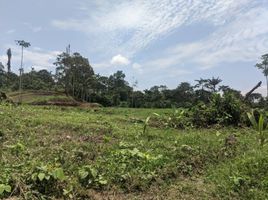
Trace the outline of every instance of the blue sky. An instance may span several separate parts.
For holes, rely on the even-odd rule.
[[[138,80],[138,89],[144,89],[156,85],[166,85],[170,88],[174,88],[182,81],[193,83],[195,79],[204,78],[219,77],[225,81],[223,83],[245,92],[255,85],[260,80],[264,81],[262,74],[254,66],[261,55],[268,52],[268,0],[22,0],[0,0],[0,62],[5,64],[7,59],[6,52],[7,48],[11,48],[13,53],[12,64],[13,71],[18,72],[20,57],[20,49],[15,44],[14,40],[22,39],[31,42],[32,46],[25,51],[25,62],[24,67],[27,72],[33,66],[37,69],[47,69],[55,72],[53,63],[60,52],[64,51],[67,45],[71,43],[71,51],[80,53],[88,58],[96,73],[108,75],[118,70],[123,70],[127,76],[128,81]],[[264,85],[258,92],[264,92]]]

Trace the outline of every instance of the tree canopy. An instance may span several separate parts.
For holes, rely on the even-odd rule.
[[[100,103],[104,106],[112,106],[133,107],[138,108],[142,107],[151,108],[170,108],[174,106],[179,107],[190,107],[200,102],[209,103],[213,94],[231,94],[237,98],[243,99],[241,92],[233,89],[225,85],[221,85],[222,80],[218,77],[214,77],[206,79],[202,78],[196,80],[196,84],[192,85],[188,82],[179,83],[175,89],[170,89],[164,85],[156,85],[142,91],[135,91],[135,87],[137,87],[137,83],[131,85],[126,80],[126,76],[123,71],[117,71],[109,76],[104,76],[99,74],[95,74],[93,69],[89,62],[89,60],[78,53],[62,53],[56,57],[55,64],[55,74],[44,69],[37,72],[34,68],[29,72],[22,74],[22,88],[25,90],[48,90],[61,91],[74,98],[79,101]],[[4,65],[0,62],[0,90],[15,91],[19,89],[19,79],[18,75],[12,72],[10,68],[5,71]],[[254,93],[247,99],[253,105],[263,104],[264,100],[261,95],[262,94]],[[255,66],[265,71],[268,57],[264,55],[262,62]]]

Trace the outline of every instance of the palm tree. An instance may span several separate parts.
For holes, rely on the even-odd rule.
[[[21,67],[19,71],[20,71],[20,82],[19,86],[20,96],[19,102],[21,102],[22,98],[21,100],[22,85],[22,81],[23,65],[23,49],[26,48],[30,47],[32,45],[28,42],[23,41],[25,40],[17,40],[15,41],[17,45],[21,46],[22,51],[21,58]]]
[[[217,85],[221,83],[222,81],[219,77],[217,78],[212,77],[212,79],[208,79],[208,82],[206,86],[208,88],[211,90],[212,90],[213,93],[216,93],[217,92],[217,88],[216,90]]]
[[[267,90],[267,98],[268,96],[268,54],[265,54],[261,56],[261,62],[256,64],[255,67],[256,67],[262,70],[263,73],[266,78]]]

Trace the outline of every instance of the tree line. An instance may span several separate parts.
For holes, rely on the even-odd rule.
[[[135,84],[132,85],[126,81],[126,77],[123,71],[118,71],[109,76],[104,76],[95,73],[88,59],[77,53],[63,53],[57,56],[55,64],[56,71],[54,74],[46,70],[42,70],[36,71],[33,67],[30,72],[24,73],[19,76],[11,71],[11,50],[8,48],[7,55],[8,57],[7,70],[1,62],[0,65],[0,90],[7,91],[16,91],[20,89],[20,80],[22,80],[22,90],[38,90],[61,91],[74,98],[79,101],[99,103],[105,106],[115,106],[139,108],[169,108],[174,106],[181,107],[190,107],[201,101],[205,103],[210,101],[211,95],[218,93],[225,94],[230,93],[239,99],[243,99],[241,92],[222,84],[222,79],[213,77],[208,79],[202,79],[196,80],[194,86],[187,82],[182,82],[174,89],[169,89],[166,85],[154,86],[149,89],[142,91],[135,90]],[[258,93],[253,93],[246,99],[249,103],[255,106],[265,106],[266,100]],[[261,65],[264,63],[260,63],[256,66],[261,69],[266,73],[267,72],[266,65]]]

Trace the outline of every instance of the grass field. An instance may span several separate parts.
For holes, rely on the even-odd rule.
[[[1,154],[0,193],[2,198],[39,199],[268,199],[268,145],[261,147],[256,139],[256,133],[249,128],[216,127],[209,129],[190,129],[182,130],[167,128],[157,125],[152,118],[144,132],[144,122],[147,117],[155,112],[163,116],[171,110],[107,108],[89,109],[62,107],[7,106],[1,105],[0,110],[0,124]]]

